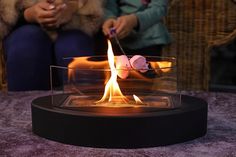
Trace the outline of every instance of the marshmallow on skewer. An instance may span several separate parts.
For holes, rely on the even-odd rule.
[[[130,59],[130,63],[133,69],[137,70],[143,73],[147,72],[149,68],[148,69],[148,65],[146,59],[146,58],[140,55],[136,55],[134,56]]]
[[[117,56],[116,59],[116,63],[117,75],[122,79],[126,79],[129,75],[129,71],[131,68],[131,67],[128,57],[125,55],[120,55],[122,56]]]

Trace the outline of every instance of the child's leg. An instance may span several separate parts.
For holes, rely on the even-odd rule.
[[[11,91],[35,90],[45,90],[50,89],[50,69],[49,67],[52,63],[52,57],[53,45],[47,34],[38,26],[32,25],[26,25],[17,29],[6,38],[4,46],[5,47],[7,64],[7,71],[8,89]]]
[[[64,31],[60,32],[56,41],[55,46],[55,53],[57,65],[63,66],[67,66],[69,62],[70,61],[66,61],[62,59],[64,58],[71,57],[85,56],[89,56],[94,55],[93,44],[93,38],[84,33],[78,30],[70,30],[68,31]]]

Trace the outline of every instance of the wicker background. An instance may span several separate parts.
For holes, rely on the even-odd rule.
[[[6,75],[5,64],[3,57],[3,48],[1,40],[0,41],[0,90],[6,90],[7,86],[6,79],[5,80]]]
[[[180,89],[189,90],[208,90],[208,85],[210,77],[210,54],[212,46],[217,46],[231,42],[236,36],[236,4],[231,0],[170,0],[170,6],[168,16],[166,20],[166,24],[173,37],[173,42],[165,51],[165,55],[173,55],[177,57],[178,71],[179,85]]]

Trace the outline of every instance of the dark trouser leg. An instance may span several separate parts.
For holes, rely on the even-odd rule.
[[[107,37],[105,37],[101,29],[99,32],[95,34],[94,39],[94,47],[95,53],[98,57],[98,55],[101,55],[99,56],[104,55],[102,56],[107,55],[107,50],[108,46],[107,41]]]
[[[62,58],[74,57],[85,56],[89,56],[94,55],[93,44],[93,40],[91,37],[84,33],[78,30],[70,30],[68,31],[64,31],[60,32],[56,41],[55,46],[55,53],[56,61],[57,65],[63,66],[67,66],[69,62],[69,60],[65,60]]]
[[[50,39],[46,33],[38,26],[32,25],[26,25],[17,29],[6,38],[4,46],[5,47],[7,64],[7,71],[8,89],[11,91],[37,90],[46,90],[50,89],[50,68],[49,68],[52,63],[52,59],[53,45]]]
[[[71,62],[73,57],[86,56],[90,56],[94,55],[93,44],[93,40],[91,37],[84,33],[78,30],[67,30],[69,31],[64,31],[60,32],[57,39],[55,43],[55,52],[56,64],[60,66],[67,67],[70,62]],[[58,77],[56,77],[60,80],[57,80],[59,86],[65,84],[63,83],[67,82],[67,71],[66,71],[62,69],[58,69],[58,71],[56,70],[54,70]],[[70,59],[63,59],[65,58],[72,58]]]

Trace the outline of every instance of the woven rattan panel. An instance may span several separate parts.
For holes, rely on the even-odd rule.
[[[210,51],[212,46],[220,45],[225,44],[233,40],[236,36],[236,4],[231,0],[172,0],[170,2],[168,14],[166,21],[166,24],[173,37],[173,43],[165,49],[164,55],[175,55],[177,58],[178,66],[179,88],[185,90],[207,90],[210,77]]]
[[[5,63],[5,61],[4,63],[3,48],[1,40],[0,42],[0,90],[6,90],[6,78],[5,80],[6,76]]]

